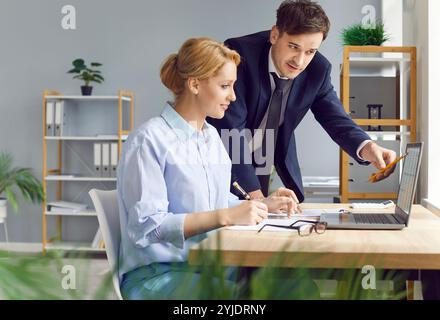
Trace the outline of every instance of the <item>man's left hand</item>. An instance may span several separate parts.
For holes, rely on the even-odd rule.
[[[372,141],[368,143],[361,149],[360,154],[361,158],[372,163],[377,169],[384,169],[389,163],[393,162],[396,158],[396,153],[392,150],[381,147]],[[386,178],[394,172],[396,166],[395,165],[388,169],[384,172],[377,175],[375,180],[378,181],[382,180]]]
[[[298,199],[296,195],[293,190],[287,189],[289,188],[280,187],[267,198],[265,199],[284,200],[285,205],[286,206],[281,208],[281,211],[284,211],[288,213],[288,217],[295,213],[299,213],[301,212],[301,208],[300,208]]]

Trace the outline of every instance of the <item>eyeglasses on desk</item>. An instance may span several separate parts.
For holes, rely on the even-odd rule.
[[[259,233],[267,226],[288,229],[292,230],[293,229],[298,231],[299,236],[309,236],[313,231],[313,230],[318,234],[322,234],[326,231],[327,227],[327,222],[316,221],[306,220],[298,220],[296,221],[290,225],[285,225],[267,224],[263,225],[258,231],[257,233]],[[295,224],[300,223],[306,223],[299,226],[295,226]]]

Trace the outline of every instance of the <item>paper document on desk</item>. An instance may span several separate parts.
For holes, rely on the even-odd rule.
[[[296,217],[320,217],[322,213],[327,213],[325,214],[332,213],[340,213],[343,208],[333,208],[329,209],[303,209],[301,213],[295,214]]]
[[[294,215],[290,218],[288,218],[286,213],[279,213],[281,214],[273,213],[268,213],[268,219],[264,219],[260,224],[253,226],[232,226],[225,228],[230,230],[247,231],[258,231],[264,224],[289,225],[293,223],[298,220],[306,220],[317,221],[320,217],[322,213],[339,213],[342,208],[330,209],[305,209],[300,213]],[[292,231],[284,228],[271,227],[267,227],[263,230],[270,231]],[[296,226],[299,226],[306,223],[297,223]],[[294,228],[293,231],[297,232]]]
[[[334,209],[303,209],[302,212],[298,213],[293,216],[296,218],[318,218],[320,217],[322,213],[338,213],[342,210],[344,209],[340,208],[336,208]],[[278,214],[276,213],[269,213],[267,218],[277,218],[282,217],[287,218],[287,214],[285,213]]]

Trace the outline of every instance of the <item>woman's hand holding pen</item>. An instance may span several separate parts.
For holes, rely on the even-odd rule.
[[[258,201],[249,200],[251,201],[244,201],[240,204],[236,206],[231,208],[218,210],[218,220],[221,226],[237,225],[255,225],[259,223],[268,216],[268,208],[265,203]]]

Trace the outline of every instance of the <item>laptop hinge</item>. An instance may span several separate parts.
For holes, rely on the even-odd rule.
[[[394,214],[392,215],[393,217],[398,223],[399,224],[405,225],[406,223],[406,219],[404,219],[401,215],[397,214]]]

